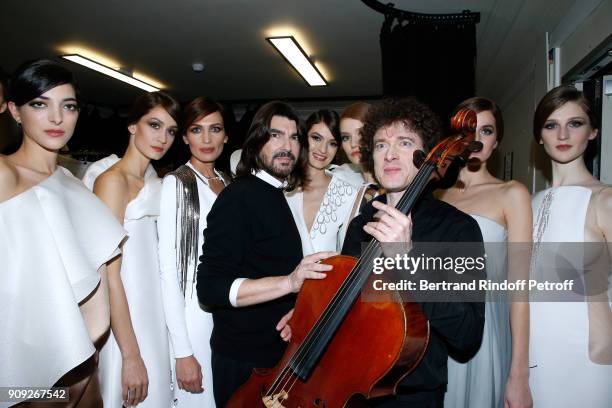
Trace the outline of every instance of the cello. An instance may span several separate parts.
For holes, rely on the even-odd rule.
[[[272,369],[255,369],[248,381],[237,390],[225,407],[232,408],[329,408],[362,406],[365,399],[394,394],[399,382],[417,366],[425,353],[429,338],[429,323],[416,302],[403,302],[397,291],[386,291],[377,296],[377,302],[363,302],[357,300],[364,285],[371,284],[373,260],[383,254],[380,243],[373,237],[358,259],[343,254],[321,261],[334,267],[323,280],[306,280],[298,295],[293,316],[291,320],[292,338],[280,362]],[[464,166],[470,154],[481,149],[482,143],[474,141],[477,115],[469,109],[462,109],[452,117],[451,126],[455,134],[444,139],[433,148],[426,157],[422,151],[415,152],[413,160],[419,170],[395,207],[408,215],[431,178],[442,178],[453,161]]]

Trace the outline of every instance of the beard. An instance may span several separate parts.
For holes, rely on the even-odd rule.
[[[287,151],[281,151],[274,153],[271,159],[264,155],[260,156],[259,159],[262,169],[278,179],[285,179],[291,174],[295,167],[296,163],[296,158],[291,152]],[[276,163],[274,160],[278,158],[287,158],[291,159],[291,163],[287,165]]]

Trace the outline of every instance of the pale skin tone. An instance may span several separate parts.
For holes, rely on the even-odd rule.
[[[331,177],[326,174],[325,170],[333,160],[338,148],[338,144],[328,127],[322,122],[313,125],[308,132],[308,164],[307,169],[308,185],[304,186],[303,191],[303,199],[304,217],[307,229],[310,231],[314,222],[315,217],[319,210],[323,198],[331,181]]]
[[[219,112],[214,112],[196,120],[188,126],[182,141],[189,147],[191,153],[190,164],[205,177],[210,178],[207,182],[212,191],[218,195],[225,186],[220,179],[211,179],[216,176],[214,169],[215,162],[221,154],[225,143],[227,143],[228,137],[226,133],[222,116]],[[202,383],[203,379],[201,366],[195,356],[189,356],[175,359],[175,368],[178,388],[194,393],[203,392]]]
[[[12,102],[7,103],[11,114],[20,125],[23,131],[23,141],[18,151],[8,156],[0,156],[0,203],[8,200],[42,182],[56,171],[58,151],[68,142],[73,133],[79,114],[74,88],[68,83],[53,88],[21,106],[17,106]],[[108,330],[109,320],[106,275],[106,265],[99,269],[101,276],[101,283],[90,295],[79,304],[80,309],[91,339],[95,341]]]
[[[477,125],[475,139],[483,144],[482,151],[470,154],[469,164],[461,170],[457,183],[450,189],[437,191],[438,197],[466,213],[479,215],[491,219],[508,230],[508,243],[530,243],[532,238],[532,215],[530,194],[523,184],[514,181],[504,182],[491,175],[487,168],[487,161],[498,144],[495,118],[490,111],[477,112]],[[531,407],[533,403],[529,387],[528,347],[529,339],[529,302],[512,302],[510,306],[510,323],[512,338],[512,354],[510,371],[505,390],[505,407]],[[509,246],[508,271],[521,271],[521,276],[508,277],[514,279],[528,279],[529,261],[529,254],[519,254],[517,246]]]
[[[374,136],[374,144],[375,148],[373,154],[376,177],[387,192],[387,204],[373,200],[373,205],[378,211],[374,217],[375,221],[369,222],[363,227],[364,231],[382,243],[402,243],[410,247],[412,240],[412,223],[411,218],[395,208],[397,203],[419,170],[413,165],[413,151],[424,148],[419,135],[409,130],[402,123],[396,123],[390,126],[381,128]],[[277,330],[281,330],[281,337],[286,341],[291,340],[291,329],[289,324],[291,313],[283,317],[277,326]],[[396,253],[388,253],[383,245],[386,256],[393,257]],[[393,250],[398,250],[397,246],[393,244]]]
[[[340,121],[341,141],[341,147],[352,164],[356,165],[360,168],[364,178],[367,183],[374,183],[375,181],[372,175],[368,172],[364,170],[361,161],[360,145],[361,141],[361,135],[360,131],[364,124],[359,120],[351,118],[345,118]]]
[[[126,207],[138,194],[144,185],[145,171],[151,160],[158,160],[167,152],[177,132],[177,123],[162,106],[157,106],[152,109],[137,122],[128,126],[130,137],[128,148],[122,159],[98,177],[94,185],[94,192],[112,211],[118,220],[123,223]],[[119,256],[107,264],[109,284],[111,327],[122,355],[122,395],[125,406],[135,406],[146,398],[148,390],[148,376],[134,332],[124,288],[120,274],[122,257]]]
[[[607,243],[608,254],[600,254],[608,266],[606,276],[599,276],[599,282],[586,281],[587,288],[591,285],[598,289],[606,287],[609,277],[610,242],[612,241],[612,188],[594,178],[585,165],[584,156],[588,141],[597,138],[597,129],[592,128],[589,117],[577,102],[567,102],[552,113],[545,122],[542,130],[540,143],[551,159],[553,174],[553,187],[568,186],[579,186],[590,189],[592,193],[586,216],[584,236],[586,242],[596,242]],[[588,298],[589,338],[589,359],[596,364],[612,364],[612,314],[607,293],[599,290]]]

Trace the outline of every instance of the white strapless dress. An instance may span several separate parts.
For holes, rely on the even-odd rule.
[[[566,407],[603,408],[612,408],[612,365],[602,365],[593,363],[589,358],[588,350],[589,334],[589,320],[586,302],[532,302],[530,306],[530,384],[535,408],[546,407],[562,408]],[[587,211],[591,196],[591,190],[583,187],[575,186],[562,186],[542,191],[533,198],[532,204],[534,217],[534,256],[537,256],[538,243],[577,242],[584,242],[584,230]],[[532,274],[538,272],[536,264]]]
[[[163,307],[160,283],[160,269],[158,259],[158,243],[156,222],[159,215],[161,186],[161,180],[150,166],[145,176],[145,185],[138,194],[127,206],[124,218],[124,227],[128,233],[128,238],[123,247],[121,275],[129,307],[133,327],[147,372],[149,382],[147,398],[137,407],[148,408],[167,408],[171,406],[173,391],[168,335]],[[101,350],[99,368],[101,389],[105,407],[122,408],[121,370],[122,358],[117,342],[112,334]],[[106,158],[92,164],[87,170],[84,180],[91,189],[96,177],[120,159],[115,156]]]
[[[482,343],[478,352],[473,358],[463,364],[449,357],[448,362],[448,383],[444,406],[452,408],[492,408],[503,407],[504,390],[510,366],[511,356],[511,338],[509,318],[509,307],[504,298],[493,298],[492,294],[487,294],[487,301],[485,305],[485,320]],[[506,280],[507,250],[506,246],[507,238],[507,232],[506,228],[489,218],[471,214],[478,223],[481,230],[487,255],[486,270],[488,279],[498,282]]]

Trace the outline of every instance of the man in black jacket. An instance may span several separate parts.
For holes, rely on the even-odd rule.
[[[354,256],[360,256],[362,243],[370,241],[374,236],[385,247],[385,243],[403,243],[405,249],[418,242],[472,242],[481,247],[482,236],[476,221],[464,213],[449,205],[434,198],[430,192],[424,192],[408,216],[394,208],[418,172],[413,162],[413,155],[416,150],[429,151],[437,142],[441,132],[439,120],[426,106],[414,99],[384,101],[373,106],[362,129],[363,142],[366,151],[362,159],[365,166],[373,172],[386,193],[366,205],[362,213],[350,223],[342,253]],[[464,356],[474,355],[482,339],[484,320],[484,302],[460,302],[439,301],[435,302],[419,302],[423,312],[429,321],[431,334],[425,355],[415,370],[403,379],[398,388],[398,396],[371,401],[373,407],[442,407],[447,379],[447,361],[449,348]],[[388,251],[398,250],[392,246],[387,246]],[[476,274],[476,278],[484,278],[484,272],[480,275]]]
[[[270,102],[259,109],[254,118],[243,147],[241,159],[237,169],[237,180],[222,191],[209,212],[204,238],[203,251],[197,273],[198,300],[212,310],[214,325],[211,339],[214,394],[217,407],[224,407],[236,389],[246,381],[255,367],[273,367],[281,358],[286,346],[276,329],[277,322],[293,308],[295,297],[305,279],[322,279],[331,266],[318,264],[319,260],[334,255],[329,252],[322,252],[302,258],[301,240],[283,191],[294,187],[302,177],[304,155],[301,151],[299,118],[291,107],[281,102]]]

